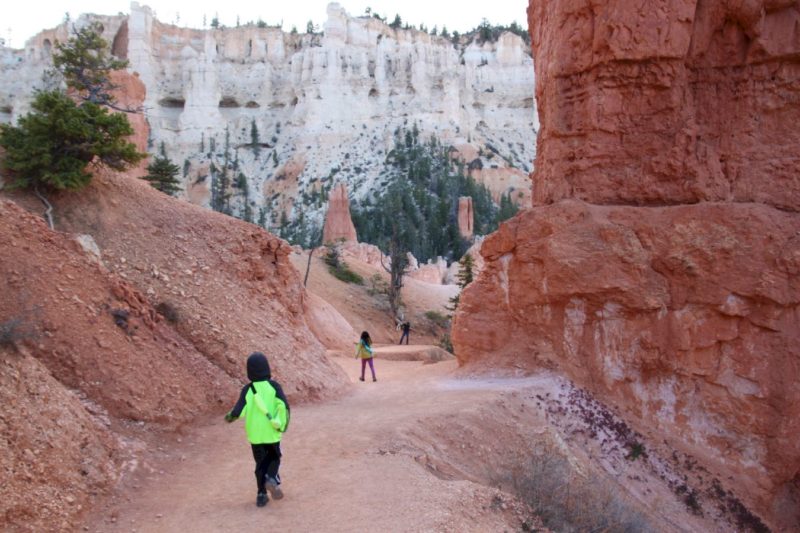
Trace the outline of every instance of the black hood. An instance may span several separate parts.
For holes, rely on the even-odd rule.
[[[249,381],[263,381],[271,378],[271,373],[268,361],[265,355],[260,352],[254,352],[248,357],[247,364],[247,373]]]

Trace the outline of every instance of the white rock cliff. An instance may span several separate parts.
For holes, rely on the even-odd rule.
[[[538,123],[533,97],[534,73],[529,48],[519,36],[506,32],[494,43],[462,42],[455,46],[450,40],[415,30],[395,30],[375,18],[349,16],[338,4],[330,4],[323,34],[290,34],[277,28],[250,26],[204,30],[182,28],[158,22],[150,8],[132,2],[130,14],[113,17],[81,16],[76,24],[99,19],[115,54],[130,60],[129,70],[138,74],[148,90],[143,111],[151,128],[150,151],[155,153],[163,143],[166,153],[181,168],[187,199],[205,206],[220,198],[220,186],[226,183],[230,211],[272,229],[303,214],[306,222],[321,227],[326,205],[325,196],[335,183],[346,182],[352,200],[381,189],[381,170],[398,128],[417,126],[423,136],[434,134],[457,150],[467,164],[485,152],[481,173],[495,196],[515,189],[519,203],[530,197],[530,185],[526,175],[530,172]],[[11,122],[28,111],[33,89],[41,86],[42,73],[50,64],[50,51],[56,39],[63,41],[68,37],[65,24],[31,38],[23,50],[0,49],[0,122]]]

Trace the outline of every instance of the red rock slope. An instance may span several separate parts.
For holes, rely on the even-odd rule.
[[[143,181],[126,176],[103,174],[96,177],[88,188],[77,194],[64,194],[54,197],[57,227],[72,233],[91,234],[95,239],[109,268],[138,288],[154,306],[165,304],[176,310],[175,329],[211,361],[236,378],[242,377],[245,357],[254,350],[264,351],[270,359],[274,373],[293,400],[312,399],[336,393],[346,380],[339,367],[327,359],[322,345],[306,326],[303,302],[306,296],[297,273],[287,258],[291,250],[286,242],[253,225],[171,198],[153,189]]]
[[[171,428],[232,400],[238,384],[214,365],[169,326],[135,288],[100,265],[66,235],[50,231],[39,217],[30,214],[11,202],[0,200],[0,362],[0,401],[3,407],[0,423],[2,483],[0,490],[0,521],[11,530],[52,531],[73,529],[74,521],[86,507],[89,496],[101,492],[116,481],[120,465],[120,445],[110,420],[150,421]]]
[[[462,295],[452,337],[461,362],[496,366],[501,363],[557,369],[614,405],[643,430],[697,456],[775,528],[800,528],[800,307],[800,184],[795,177],[800,169],[800,44],[798,2],[702,2],[673,0],[657,2],[533,0],[529,12],[537,72],[537,99],[542,127],[538,141],[533,205],[485,240],[482,250],[488,266]]]

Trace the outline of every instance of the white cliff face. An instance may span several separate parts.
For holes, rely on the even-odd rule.
[[[151,152],[155,152],[163,142],[167,155],[182,168],[187,199],[207,205],[212,201],[211,184],[218,184],[226,167],[232,212],[242,216],[247,202],[251,219],[274,229],[283,217],[295,220],[301,212],[307,221],[320,227],[325,209],[324,195],[335,183],[346,182],[351,198],[360,198],[381,187],[381,170],[398,128],[410,128],[416,123],[423,137],[434,134],[463,154],[488,153],[487,145],[498,155],[482,165],[515,176],[512,180],[494,180],[501,188],[530,186],[519,178],[531,170],[538,122],[533,99],[533,66],[528,47],[516,34],[504,34],[496,43],[453,45],[449,40],[413,30],[394,30],[375,18],[350,18],[338,4],[330,4],[323,35],[289,34],[275,28],[246,27],[205,30],[184,29],[158,22],[149,8],[133,3],[129,17],[103,17],[105,35],[118,55],[126,57],[147,88],[144,110],[151,129]],[[65,39],[67,30],[62,26],[33,38],[24,52],[0,49],[0,121],[14,120],[28,109],[32,83],[50,63],[44,40]]]

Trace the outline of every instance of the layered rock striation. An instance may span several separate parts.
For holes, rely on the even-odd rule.
[[[533,205],[483,242],[484,271],[462,294],[452,336],[456,352],[463,363],[549,368],[564,374],[613,405],[643,431],[696,456],[773,527],[793,529],[800,525],[800,381],[800,245],[798,123],[800,112],[800,49],[797,26],[800,10],[796,2],[650,2],[636,8],[624,1],[605,3],[532,0],[528,11],[537,71],[537,99],[542,127],[538,140]]]
[[[536,205],[573,197],[595,203],[634,205],[668,205],[709,201],[765,203],[783,209],[796,210],[800,202],[800,185],[795,178],[800,170],[796,147],[800,141],[800,65],[797,61],[798,17],[796,1],[705,1],[648,2],[635,10],[620,0],[601,8],[589,2],[532,2],[529,12],[531,33],[539,74],[535,87],[542,125],[538,141],[538,155],[533,198]]]

